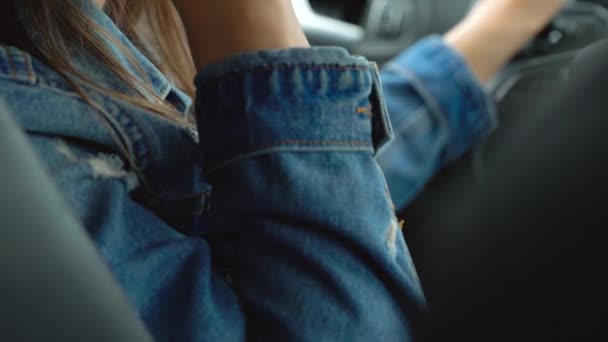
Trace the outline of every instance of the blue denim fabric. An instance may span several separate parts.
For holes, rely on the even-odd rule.
[[[475,92],[474,83],[432,72],[433,60],[423,60],[428,53],[457,66],[456,57],[439,43],[416,46],[406,58],[395,62],[418,78],[408,78],[397,72],[386,71],[382,85],[375,64],[336,48],[299,49],[256,52],[234,56],[203,70],[196,78],[198,132],[152,114],[130,104],[84,85],[85,90],[99,111],[84,102],[58,74],[20,49],[0,46],[0,99],[4,101],[27,133],[69,205],[90,234],[117,279],[157,341],[240,341],[244,340],[335,341],[411,341],[417,322],[426,312],[422,291],[398,223],[385,178],[375,156],[381,150],[380,160],[401,160],[385,164],[388,170],[400,163],[408,170],[423,170],[427,172],[396,174],[420,186],[439,165],[451,159],[481,135],[487,119],[482,103],[454,104],[460,94],[433,88],[434,82],[452,82]],[[190,104],[133,45],[128,45],[154,81],[157,95],[185,110]],[[122,92],[122,86],[83,51],[74,56],[82,70],[99,82]],[[102,11],[87,6],[88,15],[124,42],[125,38]],[[391,120],[401,140],[382,148],[392,136]],[[120,158],[122,144],[134,166]],[[404,129],[407,120],[421,123]],[[468,110],[475,112],[466,119],[459,118]],[[384,102],[383,84],[389,96]]]
[[[444,166],[460,157],[489,133],[498,124],[494,104],[470,70],[465,60],[437,36],[432,36],[420,42],[413,48],[405,52],[386,65],[382,72],[381,77],[387,104],[396,138],[378,155],[378,160],[384,171],[395,203],[398,208],[404,208],[421,190],[432,176]]]

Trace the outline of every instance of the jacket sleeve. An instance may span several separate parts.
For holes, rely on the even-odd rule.
[[[337,48],[316,48],[260,52],[236,56],[208,69],[197,77],[198,95],[196,104],[205,170],[214,190],[208,218],[216,259],[230,273],[230,284],[239,297],[248,320],[248,332],[255,340],[350,341],[408,341],[412,335],[412,325],[423,311],[424,303],[418,280],[395,215],[384,177],[374,157],[375,153],[392,135],[375,65]]]
[[[391,121],[395,132],[395,139],[380,152],[378,160],[386,176],[390,190],[397,208],[402,209],[418,194],[429,180],[443,167],[462,156],[498,125],[494,104],[470,70],[464,58],[444,43],[441,37],[434,36],[421,41],[387,64],[383,69],[381,77]]]
[[[191,238],[178,234],[152,212],[131,198],[129,191],[138,182],[130,172],[122,171],[118,157],[103,155],[98,146],[77,140],[62,140],[58,136],[31,134],[31,139],[73,209],[96,242],[98,248],[150,330],[158,341],[230,341],[249,340],[272,341],[410,341],[417,320],[426,309],[419,282],[398,224],[385,180],[374,155],[392,135],[376,67],[363,58],[353,57],[341,49],[317,48],[257,52],[234,56],[201,72],[197,78],[198,95],[196,102],[201,150],[207,177],[213,188],[210,210],[203,217],[205,235]]]

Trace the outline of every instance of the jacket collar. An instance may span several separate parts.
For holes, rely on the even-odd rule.
[[[177,108],[185,112],[192,105],[192,100],[185,93],[173,86],[163,74],[130,40],[116,25],[110,17],[91,0],[74,0],[82,9],[84,14],[107,32],[112,39],[102,38],[103,43],[125,69],[142,82],[151,84],[152,89],[157,97],[163,100],[168,100],[172,102],[178,101],[181,103],[175,103]],[[119,79],[94,56],[84,49],[75,49],[71,56],[74,67],[93,82],[106,88],[130,95],[134,95],[135,91],[129,87],[126,83]],[[139,63],[140,68],[136,67],[127,57],[129,53]],[[32,27],[26,15],[24,19],[27,27]],[[35,41],[38,36],[36,32],[31,32]]]

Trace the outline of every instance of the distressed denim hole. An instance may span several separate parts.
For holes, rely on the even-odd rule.
[[[87,164],[91,170],[94,179],[121,179],[125,181],[128,192],[135,190],[139,185],[139,181],[135,173],[126,170],[124,162],[116,155],[100,153],[94,157],[78,158],[69,146],[64,141],[60,140],[57,144],[57,151],[71,162],[77,162]]]

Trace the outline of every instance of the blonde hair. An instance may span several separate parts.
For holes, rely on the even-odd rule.
[[[135,57],[123,44],[84,14],[82,9],[74,0],[55,0],[51,1],[29,0],[0,0],[0,7],[5,12],[0,17],[0,44],[12,45],[21,48],[42,60],[54,69],[64,75],[72,75],[96,87],[102,88],[90,80],[88,75],[78,72],[71,62],[69,51],[75,48],[84,49],[98,58],[99,62],[132,90],[130,95],[117,92],[111,89],[100,89],[160,115],[173,120],[183,120],[183,116],[156,95],[149,80],[137,78],[124,67],[113,55],[104,39],[117,46],[132,65],[142,70]],[[107,0],[105,11],[122,31],[138,46],[143,47],[142,51],[176,85],[190,95],[195,95],[192,81],[195,71],[181,22],[170,0]],[[31,21],[34,31],[39,37],[35,44],[18,18],[17,6],[24,6],[28,17]],[[75,90],[84,95],[80,89]]]
[[[192,115],[185,116],[175,108],[163,101],[154,91],[151,80],[137,78],[119,62],[107,44],[106,39],[120,49],[131,65],[139,69],[137,73],[144,75],[143,68],[130,50],[102,27],[86,15],[75,0],[0,0],[0,45],[7,45],[19,48],[31,54],[44,62],[64,77],[78,94],[94,109],[114,139],[121,155],[138,177],[144,189],[151,190],[150,186],[129,152],[124,142],[118,137],[103,114],[103,109],[91,99],[79,84],[70,77],[74,76],[87,84],[182,125],[192,126],[195,122]],[[181,22],[170,0],[107,0],[105,11],[122,31],[138,46],[146,48],[142,50],[154,64],[180,88],[190,95],[194,95],[193,81],[195,70]],[[92,55],[96,56],[100,63],[128,86],[130,92],[122,93],[95,83],[90,76],[79,72],[71,62],[70,53],[74,49],[84,49]],[[25,8],[27,16],[33,26],[33,32],[39,37],[34,41],[30,35],[32,31],[26,28],[19,16]]]

